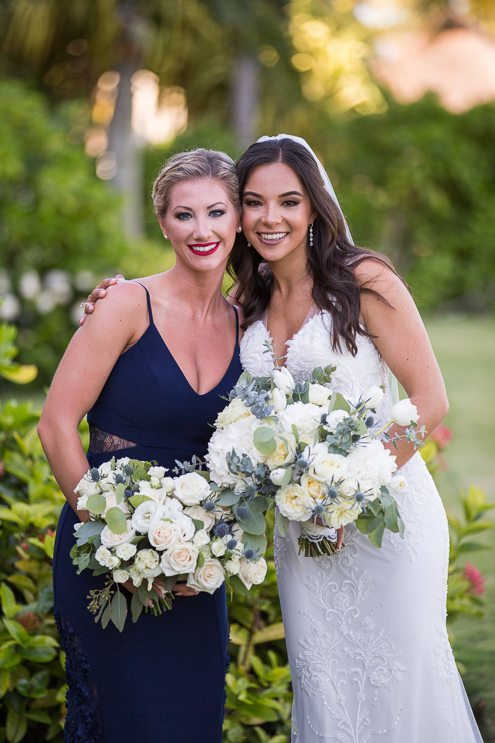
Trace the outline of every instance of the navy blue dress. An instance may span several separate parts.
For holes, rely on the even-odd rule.
[[[172,609],[157,617],[143,613],[135,625],[129,614],[122,634],[110,623],[104,630],[87,608],[89,590],[104,586],[104,576],[94,577],[87,570],[78,576],[69,555],[74,542],[75,513],[66,502],[58,523],[53,564],[54,590],[54,612],[66,657],[66,674],[69,687],[64,743],[221,743],[228,634],[225,586],[211,594],[201,593],[194,597],[177,597]],[[204,456],[217,414],[225,405],[224,398],[235,384],[240,374],[238,318],[236,344],[231,362],[221,382],[206,394],[200,395],[193,390],[154,325],[149,294],[146,289],[150,325],[137,343],[120,356],[97,401],[87,416],[92,435],[88,458],[91,466],[97,466],[115,456],[154,461],[172,471],[176,460],[190,460],[193,454]]]

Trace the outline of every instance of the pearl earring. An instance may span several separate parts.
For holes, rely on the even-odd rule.
[[[309,246],[312,247],[313,247],[313,223],[310,223],[309,226]]]
[[[164,237],[167,241],[168,239],[168,234],[164,233],[163,233],[164,235]]]
[[[237,229],[237,230],[239,233],[242,232],[242,228],[240,225]]]

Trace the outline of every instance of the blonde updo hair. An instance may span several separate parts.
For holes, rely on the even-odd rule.
[[[183,182],[201,179],[214,179],[219,181],[223,186],[229,199],[240,218],[241,210],[238,183],[234,161],[224,152],[199,148],[191,151],[179,153],[170,158],[160,172],[153,185],[152,197],[155,211],[159,220],[163,220],[166,214],[169,205],[171,192],[174,185]]]

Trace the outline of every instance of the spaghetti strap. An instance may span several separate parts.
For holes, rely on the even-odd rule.
[[[239,319],[238,312],[235,306],[233,305],[232,305],[235,312],[236,318],[236,346],[240,345],[239,344]]]
[[[152,311],[151,304],[150,294],[148,290],[144,285],[137,281],[133,283],[135,283],[140,285],[145,290],[147,298],[147,304],[150,324],[154,324]]]

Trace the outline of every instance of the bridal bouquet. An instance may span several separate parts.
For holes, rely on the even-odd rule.
[[[208,474],[197,471],[195,457],[192,465],[179,463],[185,473],[176,477],[167,477],[165,468],[137,460],[114,458],[98,467],[89,470],[76,487],[78,510],[88,510],[90,518],[76,526],[76,543],[70,553],[79,573],[85,569],[91,569],[94,575],[109,574],[103,590],[91,590],[89,609],[105,628],[110,620],[122,632],[127,614],[127,601],[120,589],[121,584],[131,580],[136,589],[131,601],[132,620],[136,622],[143,609],[151,608],[155,614],[172,608],[172,588],[179,578],[196,590],[212,593],[227,580],[244,591],[263,581],[266,573],[266,563],[261,554],[245,548],[246,535],[230,507],[218,504],[208,481]],[[159,580],[164,591],[160,600],[152,585]]]
[[[230,396],[230,403],[218,416],[206,459],[212,480],[220,489],[216,501],[232,508],[240,525],[255,525],[261,534],[264,530],[264,513],[276,504],[279,510],[277,526],[283,536],[292,520],[301,523],[300,552],[313,557],[336,552],[337,528],[355,521],[360,531],[367,534],[374,545],[380,548],[385,528],[403,534],[403,525],[393,493],[403,491],[407,486],[405,479],[396,473],[395,458],[376,436],[382,434],[387,439],[386,430],[394,421],[408,427],[403,436],[418,445],[415,429],[418,418],[416,408],[406,399],[394,407],[391,421],[375,436],[369,431],[374,424],[373,414],[383,395],[382,388],[373,387],[354,405],[330,389],[331,367],[314,369],[311,380],[296,384],[286,368],[275,369],[269,377],[252,377],[244,372]]]

